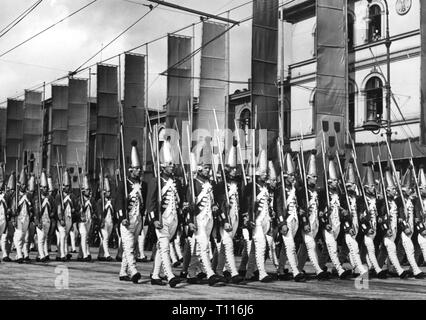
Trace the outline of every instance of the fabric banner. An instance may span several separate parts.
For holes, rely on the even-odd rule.
[[[145,156],[146,146],[146,142],[144,136],[144,129],[146,120],[145,89],[145,61],[146,57],[144,55],[130,54],[125,54],[125,60],[124,83],[124,104],[123,108],[124,132],[124,144],[127,166],[129,165],[129,161],[131,148],[131,141],[133,140],[137,141],[139,148],[143,153]]]
[[[7,114],[7,109],[5,108],[0,108],[0,162],[4,162],[5,158],[6,138],[6,134]]]
[[[420,17],[421,51],[421,104],[420,127],[420,140],[421,144],[426,145],[426,4],[424,1],[420,1]]]
[[[254,117],[257,118],[257,129],[268,129],[267,145],[261,147],[275,146],[275,138],[279,136],[278,132],[279,128],[279,121],[278,87],[276,86],[277,76],[278,52],[278,20],[279,0],[253,0],[253,7],[252,44],[252,62],[251,66],[252,82],[252,104],[257,113]]]
[[[23,147],[23,128],[24,106],[24,100],[7,99],[7,113],[6,136],[6,162],[6,173],[8,174],[16,168],[16,159],[21,158]]]
[[[226,34],[227,25],[223,24],[208,22],[203,22],[202,44],[201,57],[201,65],[199,105],[195,119],[195,128],[200,129],[205,129],[211,132],[216,129],[215,124],[212,120],[213,118],[213,109],[215,109],[217,115],[219,128],[224,130],[226,125],[225,118],[226,113],[227,79],[228,62],[227,51],[227,32]]]
[[[166,128],[173,128],[175,120],[176,120],[180,132],[182,132],[182,121],[188,120],[188,105],[191,105],[192,75],[192,58],[181,61],[186,57],[190,55],[192,50],[192,38],[183,36],[173,35],[168,35],[168,63],[167,86],[167,107]]]
[[[28,153],[26,154],[29,156],[34,153],[35,164],[33,165],[41,167],[42,163],[41,155],[42,153],[43,121],[43,114],[41,100],[42,102],[42,93],[34,91],[27,90],[25,91],[24,106],[23,138],[23,151]]]
[[[345,141],[345,133],[346,129],[345,120],[345,116],[347,108],[348,79],[347,60],[347,38],[346,33],[347,0],[317,0],[317,46],[316,50],[317,54],[317,81],[315,97],[316,127],[316,141],[317,149],[321,151],[321,141],[325,138],[326,147],[328,152],[333,155],[337,147],[343,148]]]
[[[50,168],[50,173],[53,177],[53,181],[57,181],[57,173],[56,164],[61,163],[66,160],[66,155],[68,136],[68,86],[58,85],[52,85],[52,105],[50,109],[51,125],[50,131],[51,133],[51,139],[50,137],[51,145],[49,154]]]
[[[113,177],[118,153],[118,136],[119,122],[118,117],[119,113],[118,94],[118,67],[104,64],[97,64],[97,118],[96,141],[96,158],[101,160],[103,164],[103,171]],[[97,167],[98,169],[99,164],[98,162]]]
[[[88,83],[87,79],[70,78],[68,86],[68,129],[66,155],[66,166],[70,171],[72,179],[72,188],[78,188],[76,167],[81,168],[81,172],[87,172],[88,142],[89,144],[88,133],[89,121],[88,98]]]

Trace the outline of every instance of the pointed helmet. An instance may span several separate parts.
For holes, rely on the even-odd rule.
[[[290,151],[285,154],[284,165],[284,174],[286,175],[290,175],[295,173],[295,167],[294,162],[291,155],[291,151]]]
[[[16,174],[14,170],[9,177],[7,184],[7,190],[15,190],[16,182]]]
[[[424,166],[422,163],[419,167],[419,176],[418,181],[420,189],[421,188],[426,188],[426,178],[424,170]]]
[[[87,174],[86,173],[83,177],[82,186],[82,190],[90,190],[90,188],[89,179]]]
[[[192,151],[190,154],[190,170],[193,172],[197,172],[198,166],[197,167],[197,162],[195,154]]]
[[[267,174],[268,163],[267,159],[267,155],[266,150],[262,149],[259,152],[258,161],[256,171],[256,175],[260,175]]]
[[[28,191],[30,192],[34,192],[35,190],[35,176],[32,172],[28,180]]]
[[[103,183],[103,191],[108,192],[112,191],[111,190],[110,184],[110,180],[108,175],[105,175]]]
[[[354,159],[352,158],[350,158],[345,173],[345,178],[346,184],[356,184],[356,178],[354,164]]]
[[[363,182],[364,186],[375,187],[375,183],[373,170],[372,167],[373,164],[370,160],[367,164],[366,169],[365,167]]]
[[[48,175],[47,179],[48,189],[49,191],[53,191],[54,189],[52,176],[50,175]]]
[[[386,170],[385,175],[385,179],[386,189],[391,190],[391,189],[395,189],[396,187],[393,175],[392,174],[391,168],[388,167],[384,170]]]
[[[310,155],[309,155],[306,168],[308,178],[309,177],[316,177],[317,175],[316,157],[317,151],[315,148],[314,150],[312,150]]]
[[[134,140],[131,142],[131,146],[130,163],[130,168],[140,168],[141,166],[139,154],[137,146],[137,142],[138,141]]]
[[[405,190],[409,190],[413,185],[414,180],[413,182],[412,168],[413,170],[412,166],[409,166],[406,171],[402,178],[401,185],[402,189]]]
[[[238,142],[234,141],[228,153],[228,158],[226,164],[229,168],[236,168],[237,166],[237,143]]]
[[[334,160],[334,156],[330,156],[329,158],[328,169],[328,179],[331,180],[338,180],[338,176],[336,168],[336,164]]]
[[[173,157],[172,146],[169,139],[165,140],[162,147],[160,151],[160,162],[162,166],[168,166],[173,164],[174,162]]]
[[[62,180],[63,186],[71,186],[71,178],[67,169],[66,169],[63,174],[63,182]]]
[[[21,171],[19,178],[19,184],[22,185],[26,186],[28,183],[28,178],[25,170],[25,166]]]
[[[272,180],[277,180],[277,178],[278,176],[276,171],[275,168],[274,164],[272,160],[268,161],[268,171],[269,179]]]
[[[203,145],[201,149],[199,150],[198,163],[199,166],[207,165],[211,165],[212,163],[212,151],[208,141],[206,138],[206,142]]]
[[[44,169],[41,173],[40,178],[40,187],[47,187],[48,189],[48,183],[47,179],[46,172]]]

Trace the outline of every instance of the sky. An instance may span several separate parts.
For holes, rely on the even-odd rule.
[[[44,83],[48,83],[65,75],[78,67],[149,10],[144,4],[156,4],[145,0],[97,0],[96,2],[80,12],[18,48],[0,58],[0,107],[4,107],[8,97],[14,98],[23,94],[25,89],[31,89]],[[88,63],[85,66],[92,65],[154,39],[175,31],[199,21],[199,16],[159,6],[136,25]],[[89,3],[92,0],[43,0],[41,4],[8,33],[0,38],[0,56],[9,49]],[[230,32],[231,41],[230,54],[230,80],[245,81],[250,77],[250,56],[251,40],[251,20],[234,28]],[[166,101],[166,77],[158,75],[167,69],[167,40],[163,39],[149,46],[149,107],[154,108],[163,106]],[[214,14],[220,13],[247,2],[249,0],[167,0],[173,3]],[[0,21],[0,31],[37,0],[1,0]],[[252,4],[246,5],[229,13],[231,19],[240,20],[252,16]],[[194,28],[196,49],[201,45],[201,23]],[[198,54],[195,58],[195,76],[199,74],[200,67]],[[247,87],[241,84],[231,85],[231,91]],[[89,72],[85,71],[76,76],[89,79]],[[194,31],[190,28],[178,34],[192,35]],[[118,58],[107,61],[108,64],[118,64]],[[50,98],[50,84],[46,89],[46,98]],[[133,52],[144,54],[146,49],[142,48]],[[195,96],[198,96],[198,85],[195,84]],[[66,81],[59,81],[58,84],[66,84]],[[95,95],[94,89],[90,95]]]

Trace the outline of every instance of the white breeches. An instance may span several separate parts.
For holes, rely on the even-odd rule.
[[[42,224],[42,229],[40,230],[37,226],[36,231],[37,232],[38,248],[39,258],[41,259],[49,255],[48,253],[47,246],[48,235],[50,227],[50,221],[47,221]]]
[[[140,230],[141,225],[141,221],[137,220],[136,222],[132,222],[127,228],[121,224],[120,225],[121,239],[122,237],[123,252],[120,272],[120,276],[124,276],[128,275],[133,276],[137,273],[135,256],[134,252],[135,246],[135,240]]]
[[[72,221],[70,217],[66,217],[65,220],[65,226],[63,226],[59,223],[58,222],[59,238],[59,245],[60,257],[63,258],[68,254],[68,237],[72,225]]]
[[[16,249],[16,259],[24,258],[23,257],[23,252],[27,257],[28,255],[27,248],[25,248],[25,237],[27,234],[28,229],[29,225],[29,216],[27,215],[23,217],[19,216],[17,220],[17,226],[14,235],[14,242]]]

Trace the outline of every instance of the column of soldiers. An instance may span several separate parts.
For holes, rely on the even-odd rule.
[[[175,287],[184,280],[190,284],[201,284],[205,277],[210,286],[222,283],[242,284],[251,281],[271,282],[277,280],[292,280],[302,283],[309,278],[304,269],[309,258],[317,280],[327,280],[334,276],[345,279],[362,275],[384,279],[390,276],[424,278],[424,274],[419,267],[416,251],[426,257],[426,234],[425,219],[426,195],[426,178],[423,165],[417,172],[410,166],[399,181],[394,170],[390,167],[380,170],[379,180],[375,180],[372,162],[364,166],[364,177],[361,181],[356,161],[352,158],[345,163],[338,157],[324,157],[324,175],[318,176],[316,149],[309,154],[306,163],[301,153],[279,150],[278,162],[268,158],[266,150],[260,149],[252,173],[246,177],[243,173],[244,167],[238,164],[236,142],[230,147],[222,169],[212,166],[212,151],[205,145],[198,154],[190,153],[191,163],[187,177],[178,174],[178,164],[174,163],[173,147],[167,138],[159,152],[158,176],[144,182],[137,144],[132,142],[128,175],[119,181],[115,193],[111,188],[112,182],[108,176],[101,177],[99,200],[94,198],[87,174],[83,176],[83,181],[79,194],[72,192],[69,171],[62,172],[58,190],[54,190],[52,179],[42,170],[38,178],[24,166],[18,177],[14,171],[7,178],[2,164],[0,171],[0,225],[2,260],[9,263],[12,246],[16,249],[15,261],[19,263],[30,262],[29,251],[34,233],[37,237],[38,262],[49,262],[49,249],[56,233],[58,250],[56,260],[66,262],[72,258],[67,241],[72,230],[80,237],[78,261],[92,262],[89,241],[90,234],[94,229],[100,239],[98,261],[113,261],[109,247],[109,239],[115,231],[121,243],[117,260],[122,261],[118,280],[138,283],[142,276],[137,268],[138,250],[140,259],[144,258],[142,238],[144,226],[149,225],[154,231],[151,280],[152,285]],[[242,239],[243,249],[241,261],[237,267],[235,256],[237,239]],[[275,275],[266,271],[266,260],[268,256],[276,269]],[[177,261],[183,263],[181,274],[175,275],[173,268],[178,266]],[[405,257],[410,269],[401,267]],[[324,188],[318,188],[320,179],[324,180]],[[332,267],[329,271],[326,264],[330,261]],[[35,226],[35,232],[31,232],[31,225]]]

